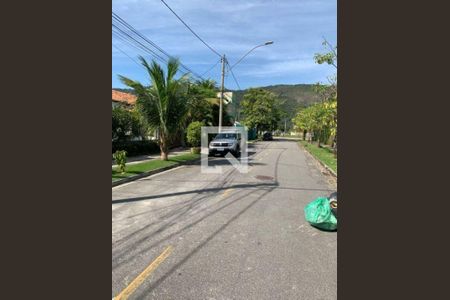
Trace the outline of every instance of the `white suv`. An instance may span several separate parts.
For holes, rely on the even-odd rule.
[[[239,134],[235,133],[220,133],[209,143],[209,156],[213,156],[217,154],[224,155],[229,152],[237,157],[240,156],[240,139]]]

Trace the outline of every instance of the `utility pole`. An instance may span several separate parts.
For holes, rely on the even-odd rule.
[[[221,132],[222,123],[223,105],[224,87],[225,67],[226,62],[227,62],[225,54],[221,57],[222,66],[221,79],[220,104],[219,115],[219,132]],[[233,67],[234,67],[239,63],[248,55],[254,50],[259,47],[270,45],[274,43],[273,41],[268,41],[263,44],[258,45],[253,48],[249,51],[235,63],[231,66],[229,66],[229,70],[231,71]],[[240,109],[238,112],[238,117],[240,117]]]
[[[224,54],[221,59],[222,64],[221,81],[220,103],[219,116],[219,134],[221,131],[222,123],[223,105],[224,87],[225,68],[226,59],[225,54]]]

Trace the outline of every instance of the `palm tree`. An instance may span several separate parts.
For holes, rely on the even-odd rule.
[[[132,88],[135,92],[138,98],[137,103],[138,108],[147,121],[150,126],[158,130],[159,134],[159,142],[161,153],[161,160],[168,160],[168,152],[170,144],[184,122],[188,106],[186,96],[186,88],[187,88],[185,75],[179,79],[174,79],[179,67],[179,61],[175,59],[170,59],[167,64],[167,72],[165,73],[161,66],[153,60],[150,66],[142,56],[138,58],[147,71],[151,81],[150,87],[146,87],[141,83],[119,75],[119,79],[126,85]]]
[[[201,88],[211,90],[215,90],[217,89],[216,82],[214,80],[210,79],[206,79],[202,80],[198,80],[196,83],[199,87],[203,87]]]

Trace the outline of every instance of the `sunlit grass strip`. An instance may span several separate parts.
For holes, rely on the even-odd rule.
[[[175,156],[169,156],[169,160],[165,161],[158,159],[152,160],[147,162],[132,164],[126,166],[125,173],[121,174],[121,173],[117,171],[117,168],[112,168],[112,181],[114,181],[136,175],[142,174],[142,173],[162,168],[174,165],[177,165],[183,162],[198,159],[200,156],[200,154],[193,154],[189,153],[187,154],[183,154]]]
[[[334,155],[331,149],[327,148],[320,148],[315,144],[311,144],[305,141],[300,141],[304,148],[316,158],[320,161],[326,165],[331,169],[337,174],[337,159]]]

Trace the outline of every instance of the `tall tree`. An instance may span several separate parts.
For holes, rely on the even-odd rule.
[[[199,121],[205,124],[212,125],[214,116],[213,115],[213,105],[212,101],[216,99],[217,89],[214,80],[204,80],[202,81],[198,81],[194,83],[189,85],[188,99],[189,105],[187,121],[188,124],[192,122]]]
[[[142,56],[138,58],[147,71],[150,78],[151,84],[149,88],[139,82],[120,75],[118,76],[122,82],[133,89],[138,97],[137,102],[138,108],[147,121],[148,125],[158,130],[159,134],[159,144],[161,152],[161,159],[167,160],[170,145],[175,136],[182,125],[188,109],[187,98],[187,90],[186,77],[184,76],[179,79],[174,79],[179,67],[179,61],[175,59],[170,59],[167,64],[167,71],[165,72],[160,65],[153,60],[150,66]]]
[[[325,102],[328,102],[327,114],[329,122],[328,123],[331,128],[331,135],[334,136],[333,147],[335,155],[337,154],[337,92],[337,75],[335,74],[327,78],[329,85],[317,85],[318,89],[317,90],[319,94]],[[324,53],[316,53],[314,57],[315,62],[319,64],[326,64],[334,66],[335,69],[337,69],[338,59],[337,50],[337,46],[334,46],[330,43],[324,38],[322,45],[328,50]]]
[[[299,111],[293,121],[296,126],[298,130],[306,131],[314,134],[315,138],[320,146],[321,142],[326,143],[331,136],[335,136],[337,129],[337,101],[332,99],[323,102],[317,103]]]
[[[242,108],[242,112],[244,116],[243,123],[250,128],[255,128],[259,131],[275,129],[277,123],[280,119],[280,101],[273,93],[263,89],[252,88],[248,90],[243,97],[243,101],[241,102]]]
[[[327,52],[321,53],[317,53],[314,55],[314,59],[317,64],[327,64],[332,66],[337,69],[338,58],[337,53],[337,46],[334,46],[325,39],[322,43]],[[322,84],[318,83],[316,86],[316,90],[323,99],[327,100],[331,98],[337,99],[337,75],[335,74],[328,77],[327,76],[328,84]]]
[[[337,46],[334,46],[329,43],[325,38],[322,44],[327,50],[327,52],[323,53],[316,53],[314,56],[316,63],[321,64],[325,63],[334,66],[337,70]]]

